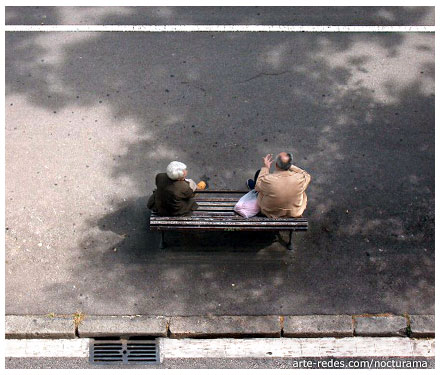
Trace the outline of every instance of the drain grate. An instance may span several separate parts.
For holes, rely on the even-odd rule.
[[[159,363],[159,348],[156,340],[129,340],[125,339],[113,340],[98,340],[92,339],[90,346],[90,363],[97,364],[152,364]]]

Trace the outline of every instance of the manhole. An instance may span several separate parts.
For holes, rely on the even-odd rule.
[[[159,363],[159,350],[157,340],[129,340],[125,339],[113,340],[104,340],[92,339],[90,346],[90,363],[97,364],[150,364]]]

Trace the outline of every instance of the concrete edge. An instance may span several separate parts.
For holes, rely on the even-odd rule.
[[[96,337],[110,337],[129,338],[133,336],[154,337],[167,337],[169,321],[167,318],[160,316],[145,316],[138,315],[134,316],[85,316],[78,325],[77,330],[78,337],[83,338]]]
[[[48,338],[65,339],[69,339],[76,338],[76,329],[75,316],[49,314],[45,315],[5,315],[5,339],[44,339]]]
[[[351,315],[345,315],[307,315],[303,316],[299,315],[293,316],[288,316],[284,317],[284,325],[283,336],[286,337],[309,338],[332,337],[350,337],[354,336],[353,320]]]
[[[419,338],[435,338],[435,315],[408,315],[409,327],[409,333],[410,337]]]
[[[280,317],[276,315],[270,315],[266,316],[203,316],[181,317],[171,317],[169,326],[170,338],[242,338],[246,337],[275,338],[281,337],[282,328],[280,322]]]
[[[5,315],[5,339],[62,339],[75,338],[118,337],[123,338],[141,336],[177,338],[236,338],[259,337],[294,337],[303,338],[368,336],[373,337],[388,336],[392,337],[435,338],[435,315],[427,315],[360,314],[354,315],[312,315],[222,316],[178,316],[174,317],[141,315],[107,316],[89,316],[79,313],[68,315],[58,315],[54,314],[40,315]]]
[[[357,336],[382,337],[389,337],[396,336],[403,337],[408,336],[409,328],[409,322],[406,314],[401,315],[383,314],[372,315],[366,314],[358,315],[353,316],[354,330],[354,335]]]

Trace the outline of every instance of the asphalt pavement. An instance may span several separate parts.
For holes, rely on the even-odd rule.
[[[345,6],[298,6],[294,7],[246,6],[188,6],[162,7],[154,6],[144,7],[114,6],[110,7],[96,6],[90,7],[84,6],[80,7],[66,6],[59,7],[47,6],[7,6],[5,14],[6,25],[98,25],[102,24],[115,25],[143,25],[220,24],[264,25],[268,24],[283,25],[335,25],[348,26],[352,25],[377,26],[424,26],[435,25],[435,7],[420,6],[376,6]]]
[[[69,314],[79,311],[92,315],[132,314],[155,315],[268,315],[390,313],[434,314],[434,33],[62,33],[8,32],[6,42],[6,314]],[[160,252],[158,234],[148,232],[147,198],[154,187],[154,176],[172,160],[185,161],[192,179],[207,178],[211,189],[243,189],[265,154],[292,150],[297,165],[312,174],[305,214],[311,226],[308,232],[295,235],[295,251],[289,254],[273,234],[231,233],[169,234],[170,248]],[[123,14],[95,13],[97,21],[125,24],[138,16],[135,8]],[[8,23],[24,23],[20,12],[7,10]],[[432,13],[416,9],[411,18],[417,25]],[[65,11],[52,9],[46,18],[60,20]]]
[[[146,370],[151,369],[296,369],[301,368],[305,369],[316,368],[311,366],[317,366],[317,360],[309,358],[276,358],[272,359],[264,358],[200,358],[166,359],[162,364],[146,365],[119,365],[115,366],[90,364],[86,358],[5,358],[5,369],[118,369],[142,369]],[[382,363],[390,364],[395,363],[395,368],[404,368],[414,361],[415,363],[420,362],[424,368],[431,369],[435,368],[435,361],[434,357],[427,358],[392,358],[388,357],[362,358],[331,358],[323,358],[322,361],[330,364],[334,363],[336,367],[330,367],[336,369],[344,367],[349,369],[350,364],[356,363],[360,366],[373,360]]]

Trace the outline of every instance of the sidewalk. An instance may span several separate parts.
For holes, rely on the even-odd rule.
[[[336,316],[247,316],[174,317],[120,316],[76,316],[72,317],[22,316],[6,316],[6,368],[100,368],[103,364],[107,368],[214,368],[407,368],[433,368],[435,355],[434,316],[394,316],[386,314],[373,316],[366,314],[362,316]],[[137,359],[145,361],[141,363],[133,362],[131,350],[136,350]],[[150,350],[139,351],[148,340]],[[105,347],[111,343],[113,349]],[[153,345],[156,353],[153,359]],[[191,363],[185,361],[191,359]]]
[[[161,338],[157,340],[159,355],[155,362],[144,363],[122,362],[89,362],[89,348],[96,344],[88,339],[62,340],[6,340],[6,368],[135,368],[139,369],[172,368],[283,368],[291,369],[300,368],[378,369],[395,368],[435,368],[435,345],[433,339],[388,338],[355,337],[353,338],[278,338],[226,339],[177,339]],[[92,357],[98,360],[98,355]],[[100,360],[104,359],[100,353]]]
[[[195,316],[191,317],[135,316],[86,316],[82,315],[66,316],[6,316],[6,339],[53,338],[88,338],[111,337],[121,338],[140,337],[199,338],[221,338],[268,337],[348,337],[357,336],[386,337],[390,336],[420,338],[435,337],[435,321],[433,315],[400,315],[383,314],[377,315],[366,314],[362,315],[320,315],[298,316]]]

